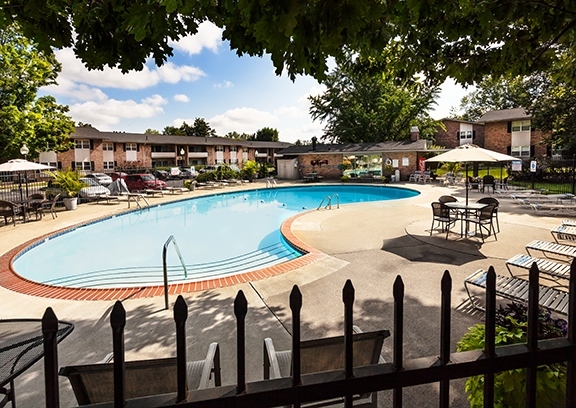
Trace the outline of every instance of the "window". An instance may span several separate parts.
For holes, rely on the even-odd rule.
[[[230,164],[234,164],[237,165],[238,163],[238,159],[230,159]]]
[[[461,131],[460,134],[460,139],[470,139],[470,141],[473,137],[473,132],[471,131]]]
[[[174,152],[174,148],[166,145],[152,145],[151,147],[151,151],[154,152]]]
[[[78,149],[90,149],[90,141],[88,140],[80,139],[76,139],[75,142],[75,148]]]
[[[222,152],[224,151],[224,147],[222,146],[216,146],[215,148],[217,152]]]
[[[110,142],[104,142],[102,145],[102,150],[105,151],[113,151],[114,149],[114,144]]]
[[[524,121],[513,121],[512,123],[511,130],[512,132],[529,131],[531,130],[531,124],[530,120],[526,120]]]
[[[125,150],[128,151],[137,151],[137,144],[135,143],[126,143],[126,147]]]
[[[231,146],[229,147],[230,151],[231,152],[236,152],[237,150],[237,146]]]
[[[114,168],[114,162],[103,162],[103,169],[106,170],[113,170]]]
[[[91,169],[91,163],[89,162],[75,162],[75,169],[78,170],[85,170],[90,171]]]
[[[530,146],[512,146],[511,149],[511,155],[517,157],[530,157]]]
[[[41,162],[41,164],[42,164],[54,167],[55,168],[57,168],[57,163],[55,162]]]

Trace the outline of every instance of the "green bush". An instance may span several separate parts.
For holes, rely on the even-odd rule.
[[[537,406],[541,408],[562,406],[565,399],[566,389],[566,366],[563,362],[538,367],[537,378]],[[497,311],[496,346],[520,343],[526,343],[527,316],[526,305],[511,303],[504,308],[502,307]],[[495,407],[525,407],[526,376],[525,369],[516,369],[495,374]],[[539,339],[565,336],[567,322],[562,319],[554,319],[548,310],[540,309],[539,316]],[[484,349],[485,327],[482,323],[469,328],[469,330],[457,344],[457,351],[463,351]],[[465,387],[471,407],[483,407],[483,398],[484,376],[476,376],[468,378]]]
[[[346,175],[342,175],[341,177],[341,181],[344,182],[349,182],[350,178],[350,177]]]
[[[75,197],[79,193],[82,188],[87,187],[87,184],[81,181],[79,172],[71,169],[63,170],[46,171],[46,173],[52,177],[52,186],[62,190],[65,194],[64,197]]]
[[[252,160],[247,160],[249,161],[244,162],[241,172],[243,178],[246,179],[251,180],[256,174],[259,170],[260,166],[257,162]]]
[[[196,177],[196,181],[199,182],[216,181],[217,178],[216,171],[206,171],[208,172],[198,173],[200,174]]]

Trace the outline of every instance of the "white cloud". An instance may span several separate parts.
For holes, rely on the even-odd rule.
[[[116,125],[123,119],[133,119],[150,118],[162,113],[164,108],[160,107],[168,102],[159,95],[153,95],[144,99],[139,103],[132,100],[121,100],[111,99],[96,101],[89,101],[75,104],[70,106],[70,113],[76,122],[80,122],[89,123],[100,130],[109,130],[112,125]]]
[[[173,98],[175,101],[180,102],[186,103],[190,101],[190,99],[187,95],[181,94],[176,94]]]
[[[239,133],[254,133],[259,129],[266,127],[273,127],[279,122],[279,118],[275,115],[268,112],[262,111],[252,108],[243,107],[229,110],[219,115],[217,115],[207,120],[211,127],[215,129],[217,134],[222,136],[230,132],[235,131]],[[179,126],[185,121],[188,123],[193,123],[195,119],[184,119],[178,118],[173,122],[173,126]]]
[[[211,22],[205,21],[198,26],[198,31],[195,35],[183,37],[176,42],[170,42],[169,45],[178,50],[186,53],[190,55],[199,54],[204,47],[214,52],[218,52],[218,49],[222,43],[222,30]]]
[[[282,106],[281,108],[275,109],[273,113],[278,116],[282,117],[293,118],[301,118],[307,116],[307,111],[304,107],[298,106]]]
[[[136,90],[143,89],[156,85],[162,82],[175,83],[182,81],[190,82],[195,81],[206,75],[203,71],[196,67],[185,65],[179,66],[169,62],[160,67],[153,66],[150,69],[146,64],[141,71],[131,71],[127,73],[122,73],[120,69],[106,67],[102,70],[88,70],[79,59],[77,59],[72,50],[68,48],[55,51],[57,58],[62,64],[62,72],[59,74],[58,81],[61,85],[67,82],[80,83],[97,86],[103,88],[107,87],[112,88]]]
[[[215,84],[214,83],[214,88],[229,88],[233,86],[233,83],[229,81],[223,81],[223,82]]]

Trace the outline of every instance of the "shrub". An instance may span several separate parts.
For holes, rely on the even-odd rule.
[[[217,176],[215,171],[206,171],[208,172],[200,173],[196,178],[196,180],[199,182],[215,181]]]
[[[346,175],[342,175],[341,177],[341,181],[344,182],[349,182],[350,178],[350,177]]]
[[[551,407],[562,406],[566,392],[566,366],[563,362],[538,367],[537,378],[537,407]],[[525,305],[510,302],[506,307],[500,307],[496,314],[496,346],[526,342],[527,316],[527,309]],[[525,407],[526,376],[525,369],[519,369],[495,373],[495,407]],[[552,317],[550,311],[545,309],[540,309],[538,335],[539,339],[544,339],[565,336],[567,323],[564,319],[556,319]],[[484,349],[485,327],[482,323],[469,328],[469,330],[457,344],[457,351]],[[465,387],[471,407],[483,407],[484,376],[475,376],[468,379]]]

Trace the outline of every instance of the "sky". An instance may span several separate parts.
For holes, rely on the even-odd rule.
[[[196,35],[186,37],[172,44],[175,55],[159,68],[150,60],[143,70],[122,74],[119,69],[87,70],[70,49],[56,50],[56,56],[63,67],[56,84],[40,89],[40,95],[53,95],[60,104],[69,105],[71,118],[76,122],[89,123],[98,130],[143,133],[148,129],[161,131],[167,126],[180,126],[184,121],[191,126],[196,118],[204,118],[220,137],[232,131],[252,134],[264,127],[278,128],[280,141],[293,143],[297,140],[309,140],[314,136],[321,138],[323,124],[310,118],[308,96],[322,94],[323,88],[314,78],[301,76],[292,81],[286,75],[278,76],[268,54],[261,57],[237,56],[221,38],[221,29],[208,22],[203,22]],[[446,82],[432,117],[439,119],[447,116],[451,106],[458,107],[462,97],[468,92],[452,82]]]

